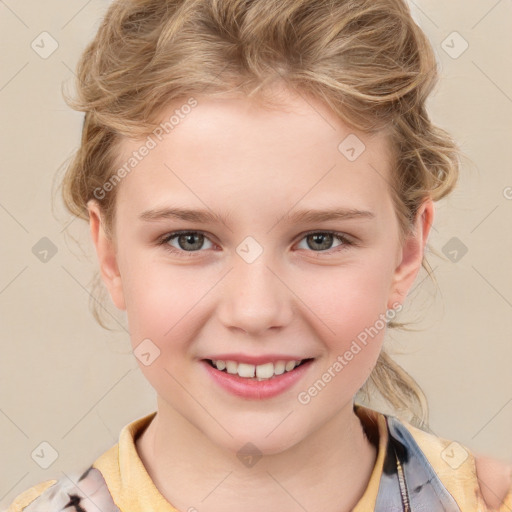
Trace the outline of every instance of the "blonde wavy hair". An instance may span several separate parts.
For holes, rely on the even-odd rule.
[[[418,209],[426,198],[439,200],[453,189],[459,172],[459,149],[447,132],[431,123],[424,103],[438,80],[437,65],[430,42],[414,21],[405,0],[113,0],[96,35],[83,52],[77,66],[76,98],[65,98],[69,106],[85,114],[80,146],[70,162],[61,185],[65,207],[74,215],[88,221],[87,201],[98,199],[108,236],[112,236],[115,216],[116,186],[100,200],[93,193],[111,178],[116,170],[119,143],[124,137],[137,138],[153,133],[161,120],[159,115],[165,106],[191,96],[240,93],[273,105],[268,86],[277,81],[298,92],[321,100],[348,125],[369,134],[384,130],[388,134],[393,156],[391,189],[402,236],[410,232]],[[428,403],[420,387],[383,349],[372,373],[361,390],[369,398],[369,386],[373,386],[398,415],[412,413],[411,422],[420,426],[428,425]],[[107,329],[94,298],[91,304],[95,319]],[[431,276],[431,270],[424,256],[422,265]],[[94,290],[102,285],[98,274]],[[390,327],[405,327],[395,321]]]

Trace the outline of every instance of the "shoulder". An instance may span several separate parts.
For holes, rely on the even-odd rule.
[[[96,512],[100,510],[112,512],[120,512],[114,503],[101,471],[91,466],[81,475],[76,473],[70,476],[65,476],[60,479],[43,482],[25,491],[16,497],[6,512],[58,512],[68,508],[83,512]]]
[[[39,483],[34,486],[27,489],[17,496],[13,501],[9,507],[5,512],[21,512],[37,498],[46,490],[50,487],[57,483],[57,480],[50,480]]]
[[[418,445],[450,492],[457,494],[459,490],[463,490],[458,497],[461,502],[467,498],[461,494],[470,495],[472,487],[477,496],[476,501],[483,500],[483,504],[491,511],[497,511],[512,510],[512,465],[490,457],[473,453],[468,447],[455,441],[443,438],[411,425],[406,422],[402,423],[413,436]]]
[[[512,503],[512,465],[496,459],[482,455],[474,456],[478,482],[481,492],[487,506],[497,510],[505,503],[508,498]]]

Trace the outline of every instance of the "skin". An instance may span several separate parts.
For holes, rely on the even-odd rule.
[[[198,97],[198,105],[119,184],[113,240],[106,236],[97,202],[89,202],[90,227],[104,281],[117,308],[127,311],[132,348],[148,338],[160,349],[160,356],[147,366],[138,361],[141,370],[157,393],[158,413],[136,444],[140,457],[161,494],[180,511],[193,506],[202,511],[339,511],[352,509],[365,491],[376,459],[376,448],[365,436],[359,419],[353,411],[354,396],[370,375],[381,349],[385,327],[305,406],[296,397],[319,379],[365,328],[371,326],[392,304],[402,304],[419,270],[434,213],[432,200],[425,200],[418,213],[412,234],[400,241],[398,223],[388,186],[391,170],[389,143],[384,133],[370,137],[349,128],[320,102],[281,90],[282,109],[265,109],[245,97]],[[214,384],[203,369],[202,357],[228,352],[256,355],[275,353],[316,358],[304,376],[292,389],[268,400],[248,400],[233,396]],[[199,223],[171,219],[149,222],[138,219],[143,211],[173,205],[231,215],[224,223]],[[301,209],[325,209],[330,206],[372,211],[372,218],[341,219],[310,223],[288,222],[283,215]],[[175,239],[167,244],[186,256],[180,257],[157,244],[160,237],[178,230],[199,231],[207,237],[193,254]],[[366,145],[366,150],[352,163],[337,149],[341,141],[354,132]],[[248,235],[255,239],[264,251],[253,263],[246,262],[235,250]],[[235,455],[249,441],[264,455],[253,467],[245,467]],[[354,245],[343,245],[335,238],[317,246],[308,233],[330,230],[345,234]],[[121,165],[142,142],[124,139],[119,156]],[[168,119],[176,105],[162,111],[162,119]]]

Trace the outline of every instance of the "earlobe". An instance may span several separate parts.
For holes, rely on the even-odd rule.
[[[102,279],[108,290],[114,304],[118,309],[125,310],[126,308],[122,286],[122,281],[118,266],[115,245],[113,241],[107,235],[104,229],[103,225],[101,208],[96,200],[90,200],[87,204],[88,208],[90,229],[91,237],[95,247]]]
[[[393,307],[389,305],[395,303],[403,304],[408,293],[418,273],[422,263],[424,251],[433,221],[434,217],[434,206],[433,201],[429,198],[423,202],[417,214],[414,228],[404,241],[400,254],[399,262],[394,273],[390,297],[389,296],[388,307]]]

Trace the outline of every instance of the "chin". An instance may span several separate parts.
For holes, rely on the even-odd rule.
[[[275,428],[280,422],[276,422],[272,428],[255,428],[254,425],[250,428],[230,428],[229,431],[232,437],[225,433],[213,435],[209,432],[202,431],[210,440],[214,444],[221,449],[226,450],[231,452],[239,458],[245,455],[254,455],[259,458],[263,455],[276,455],[284,452],[292,448],[303,440],[308,434],[300,435],[296,430],[292,432],[288,429],[279,427]]]

